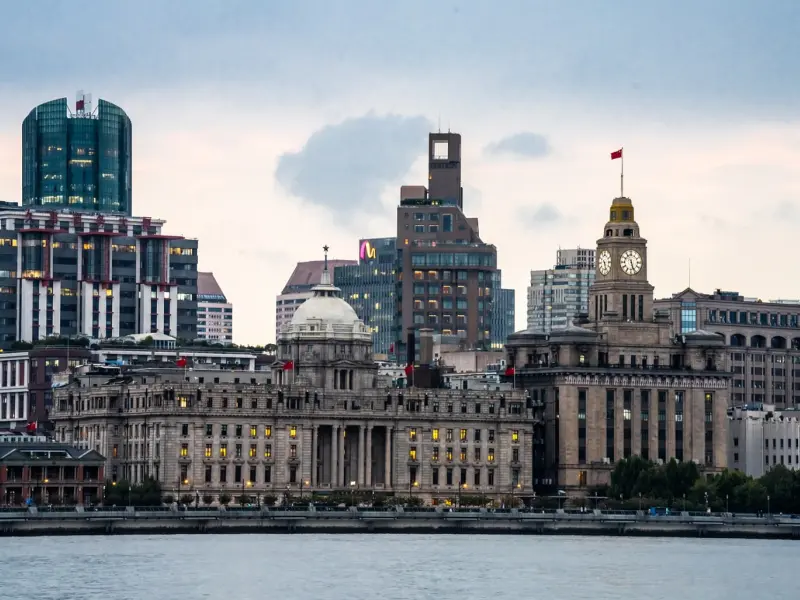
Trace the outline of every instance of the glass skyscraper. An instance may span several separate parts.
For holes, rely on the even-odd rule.
[[[335,267],[334,280],[342,292],[342,296],[353,308],[360,319],[369,327],[373,334],[373,352],[377,355],[388,355],[393,353],[394,338],[392,328],[395,309],[396,238],[363,239],[359,243],[359,264]]]
[[[132,188],[131,179],[132,157],[131,144],[132,140],[131,121],[121,108],[101,99],[96,110],[92,110],[87,97],[80,96],[72,112],[65,97],[35,107],[23,122],[22,135],[22,206],[56,210],[62,209],[131,215],[132,205]]]

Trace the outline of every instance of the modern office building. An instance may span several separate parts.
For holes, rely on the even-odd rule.
[[[500,349],[504,347],[508,336],[515,332],[515,290],[500,288],[493,305],[492,319],[492,349]],[[499,269],[497,273],[499,278],[500,273]]]
[[[429,134],[428,159],[429,167],[428,186],[403,186],[397,213],[397,243],[398,249],[397,308],[394,329],[395,346],[401,356],[406,356],[405,348],[410,331],[415,333],[416,354],[419,358],[419,328],[428,328],[445,335],[455,335],[471,347],[487,349],[499,340],[492,328],[495,318],[493,313],[500,287],[495,246],[484,242],[479,235],[478,219],[467,217],[463,211],[463,191],[461,185],[461,135],[447,132]]]
[[[342,292],[343,299],[351,305],[360,319],[371,330],[373,343],[373,351],[377,357],[389,358],[394,352],[393,324],[395,315],[396,259],[396,238],[374,238],[359,240],[359,263],[355,265],[339,266],[334,269],[334,280]]]
[[[306,300],[313,296],[312,288],[320,283],[325,261],[306,261],[298,263],[281,292],[276,298],[276,339],[283,327],[290,323],[296,309]],[[332,273],[337,266],[357,265],[359,261],[351,260],[342,260],[332,259],[327,262]]]
[[[595,282],[589,289],[588,309],[576,323],[547,333],[535,327],[511,335],[507,344],[508,360],[516,385],[528,389],[533,401],[545,403],[545,445],[535,449],[534,466],[541,488],[586,493],[594,486],[608,484],[616,461],[636,455],[662,463],[672,459],[696,462],[704,473],[717,473],[728,466],[728,418],[730,374],[726,368],[728,352],[721,336],[698,328],[682,334],[680,321],[671,321],[669,313],[654,308],[653,287],[648,281],[647,240],[641,237],[630,198],[614,198],[598,245]]]
[[[92,108],[91,97],[79,92],[73,111],[65,97],[39,105],[33,109],[24,121],[22,128],[22,205],[37,210],[69,210],[119,214],[128,216],[132,215],[132,129],[130,119],[120,107],[101,99],[96,109]]]
[[[656,300],[655,307],[669,313],[674,322],[680,323],[680,333],[686,333],[699,329],[718,334],[729,349],[730,370],[733,375],[731,397],[733,406],[769,404],[780,410],[792,407],[800,407],[800,300],[779,300],[763,301],[757,298],[747,298],[734,291],[717,290],[712,294],[699,293],[689,288],[667,299]]]
[[[761,477],[774,466],[782,465],[791,470],[800,470],[800,409],[777,410],[774,405],[763,404],[755,406],[749,405],[731,408],[729,412],[730,417],[728,450],[729,454],[728,462],[729,468],[741,471],[752,477]]]
[[[146,217],[77,212],[68,209],[46,210],[5,204],[0,207],[0,349],[8,350],[15,341],[34,342],[48,337],[84,335],[93,338],[110,338],[139,333],[159,332],[185,339],[197,338],[196,311],[198,241],[163,233],[164,221]]]
[[[197,295],[197,330],[198,338],[210,342],[232,343],[233,339],[233,307],[224,294],[213,273],[209,272],[198,272]]]
[[[553,330],[569,326],[578,315],[588,313],[589,290],[595,279],[595,250],[578,248],[576,249],[558,249],[556,266],[551,269],[531,271],[531,281],[527,291],[527,327],[547,333]]]

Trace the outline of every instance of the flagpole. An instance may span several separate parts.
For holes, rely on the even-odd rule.
[[[624,197],[624,147],[620,149],[621,157],[620,155],[621,161],[621,174],[620,178],[621,192],[620,197]]]

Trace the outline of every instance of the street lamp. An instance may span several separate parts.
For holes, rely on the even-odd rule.
[[[413,489],[419,487],[419,482],[417,481],[410,482],[409,485],[409,504],[411,504],[411,500],[413,497]]]
[[[251,487],[253,486],[253,482],[249,480],[244,480],[243,478],[242,485],[242,498],[240,499],[240,503],[244,508],[246,497],[246,492],[245,494],[246,489]]]
[[[517,482],[516,484],[512,484],[511,493],[511,504],[512,504],[511,508],[515,508],[517,506],[516,505],[514,497],[515,489],[521,489],[521,483]]]
[[[351,495],[351,506],[355,505],[354,504],[354,496],[355,488],[357,484],[357,482],[353,480],[350,481]]]
[[[461,495],[462,487],[465,491],[468,487],[466,483],[465,483],[459,485],[458,492],[458,508],[462,507],[461,506]]]
[[[770,496],[768,494],[767,496],[767,501],[768,513],[768,517],[771,516],[770,500]]]

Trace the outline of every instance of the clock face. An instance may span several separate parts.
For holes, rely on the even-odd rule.
[[[620,266],[624,273],[628,275],[635,275],[642,269],[642,259],[640,254],[634,250],[627,250],[620,256]]]
[[[606,275],[610,272],[611,268],[611,257],[610,253],[606,249],[599,254],[598,261],[598,269],[602,275]]]

